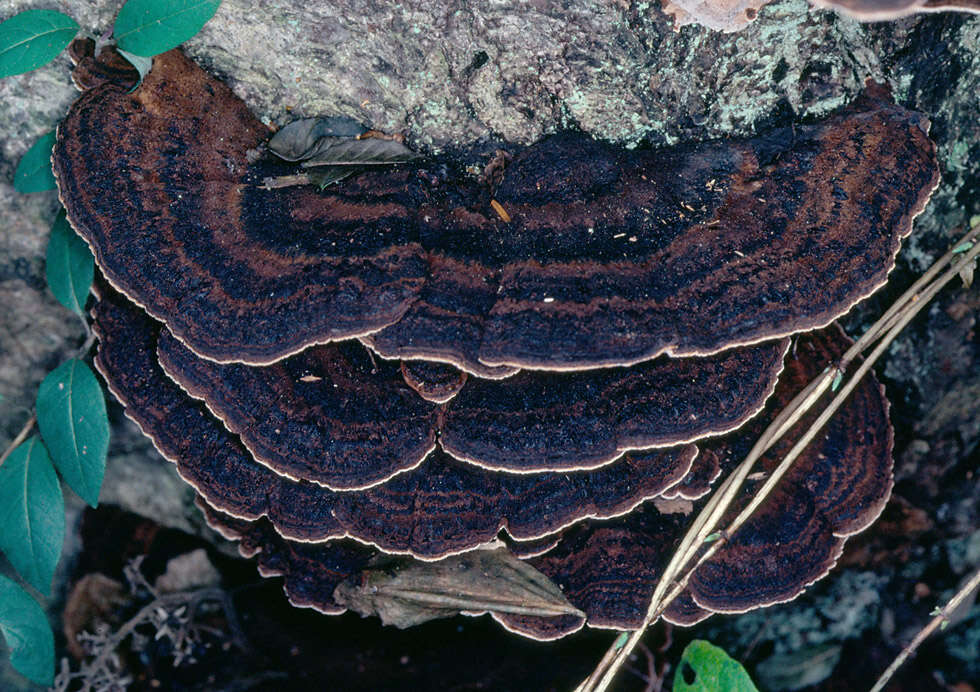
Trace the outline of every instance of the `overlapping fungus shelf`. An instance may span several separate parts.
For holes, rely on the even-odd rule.
[[[365,173],[323,191],[307,186],[267,189],[265,178],[296,169],[294,164],[249,156],[271,133],[230,90],[175,50],[154,58],[154,68],[135,92],[108,81],[85,90],[59,128],[52,161],[69,221],[91,245],[107,279],[203,358],[256,364],[274,362],[314,344],[359,337],[384,357],[442,360],[479,375],[497,367],[560,370],[634,364],[661,355],[702,355],[827,324],[884,283],[900,244],[939,178],[926,118],[895,105],[882,87],[870,86],[850,106],[820,123],[787,128],[751,138],[656,150],[624,150],[572,132],[552,136],[516,154],[492,195],[511,220],[506,223],[491,206],[486,189],[466,179],[441,180],[421,164]]]
[[[212,505],[231,516],[252,520],[265,515],[280,534],[293,540],[316,542],[349,536],[392,553],[408,553],[427,560],[478,547],[494,539],[502,528],[517,540],[536,538],[588,517],[610,517],[622,514],[681,480],[689,471],[697,449],[689,444],[629,454],[597,470],[568,473],[509,474],[493,472],[434,451],[418,467],[360,492],[337,492],[305,480],[292,481],[257,463],[240,440],[206,409],[167,378],[155,356],[160,326],[106,285],[95,308],[95,326],[101,342],[95,363],[112,391],[164,456],[175,462],[182,476]]]
[[[716,612],[741,612],[792,599],[834,567],[847,537],[866,528],[882,511],[892,488],[892,435],[883,388],[871,378],[863,382],[814,444],[809,446],[790,472],[777,485],[773,495],[717,554],[696,571],[686,592],[668,609],[664,617],[677,624],[692,624]],[[625,516],[608,522],[586,521],[565,530],[552,546],[543,540],[544,554],[527,556],[528,562],[560,587],[571,604],[585,612],[590,626],[632,630],[641,623],[658,578],[687,525],[685,514],[661,514],[653,505],[647,504]],[[363,552],[363,562],[344,576],[331,567],[311,567],[322,559],[325,565],[335,565],[348,550],[342,543],[305,548],[282,538],[266,523],[236,522],[209,509],[208,520],[225,533],[243,541],[243,552],[256,556],[263,568],[284,575],[287,593],[298,602],[332,613],[342,609],[332,595],[339,584],[354,578],[372,556]],[[715,446],[714,455],[739,460],[768,422],[791,398],[822,370],[823,363],[836,361],[849,343],[836,328],[804,336],[775,395],[762,416]],[[494,617],[511,630],[539,639],[553,639],[579,629],[587,620],[573,616],[544,618],[495,613]],[[781,442],[763,456],[759,467],[763,475],[773,470],[791,443]],[[758,476],[726,515],[728,522],[743,508],[764,477]],[[813,421],[811,415],[797,423],[794,432],[801,432]]]
[[[164,371],[194,398],[201,398],[262,464],[289,478],[310,480],[339,491],[371,486],[418,465],[437,446],[453,457],[489,469],[522,473],[592,469],[608,464],[628,450],[670,447],[737,428],[758,411],[774,387],[789,340],[777,340],[701,358],[659,358],[633,367],[561,373],[525,371],[504,380],[469,378],[449,402],[439,405],[425,400],[406,384],[399,364],[376,360],[357,341],[314,347],[269,366],[221,364],[199,358],[165,330],[160,334],[157,352]]]
[[[177,51],[161,55],[139,88],[116,54],[76,41],[71,48],[82,93],[59,130],[52,162],[70,222],[93,248],[101,273],[93,315],[100,346],[95,363],[128,413],[199,494],[209,522],[257,559],[262,573],[280,575],[293,602],[336,614],[383,555],[399,555],[428,575],[453,560],[478,562],[491,546],[537,584],[544,599],[561,598],[560,612],[483,607],[507,628],[542,640],[562,636],[583,626],[636,628],[658,576],[712,481],[738,461],[782,405],[843,352],[844,336],[826,325],[884,282],[900,243],[939,179],[925,118],[895,105],[883,88],[871,85],[849,106],[824,121],[755,136],[662,150],[626,151],[576,133],[560,133],[516,154],[490,189],[453,172],[452,162],[419,162],[360,173],[330,187],[267,185],[262,181],[297,169],[263,151],[270,133],[227,88]],[[881,387],[864,381],[758,511],[698,572],[665,617],[680,624],[791,599],[833,566],[846,536],[865,528],[880,511],[891,490],[891,430]],[[731,513],[740,509],[789,444],[774,446]]]

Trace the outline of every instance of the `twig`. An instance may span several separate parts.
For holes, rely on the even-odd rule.
[[[87,335],[85,340],[81,346],[76,351],[74,355],[75,358],[80,359],[87,355],[89,351],[92,347],[96,339],[96,336],[93,330],[89,327],[87,330]]]
[[[263,183],[259,189],[269,190],[302,185],[308,185],[312,182],[307,174],[297,174],[295,175],[290,175],[274,177],[267,177],[263,179]]]
[[[744,460],[711,497],[681,541],[655,588],[646,616],[640,628],[631,633],[625,643],[618,638],[588,678],[577,688],[577,692],[602,692],[608,689],[616,673],[636,646],[648,626],[660,616],[672,600],[682,593],[694,571],[718,551],[761,503],[807,445],[812,440],[905,325],[950,281],[980,256],[980,225],[973,228],[904,293],[846,353],[835,367],[829,367],[803,390],[771,423]],[[811,408],[828,389],[834,389],[851,362],[878,339],[882,340],[773,472],[749,503],[681,579],[677,578],[703,546],[746,480],[754,463]]]
[[[161,608],[168,609],[184,606],[192,618],[201,604],[207,601],[216,601],[221,604],[232,629],[238,631],[233,633],[236,645],[244,647],[244,640],[227,593],[220,588],[205,588],[190,592],[183,592],[161,595],[142,608],[110,637],[93,660],[83,665],[81,670],[72,676],[88,679],[95,672],[107,666],[110,657],[115,654],[118,648],[127,637],[134,633],[137,627],[151,621],[154,612]],[[91,686],[87,681],[81,692],[91,691]]]
[[[645,657],[647,670],[645,677],[643,676],[647,683],[643,692],[654,692],[660,681],[657,676],[655,658],[649,647],[641,642],[639,646]]]
[[[18,445],[24,442],[32,430],[36,422],[36,414],[32,413],[28,420],[20,431],[0,456],[0,467]]]
[[[913,639],[900,653],[872,687],[870,692],[880,692],[896,671],[915,651],[930,634],[942,626],[944,622],[948,622],[948,616],[957,609],[962,602],[975,590],[980,586],[980,569],[978,569],[966,583],[939,612]]]

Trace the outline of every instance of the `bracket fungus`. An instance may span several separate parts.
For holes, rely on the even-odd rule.
[[[769,4],[772,0],[661,0],[664,13],[672,17],[676,29],[686,25],[697,23],[714,30],[730,33],[741,30],[756,18],[760,9]],[[809,0],[815,8],[835,10],[861,21],[881,21],[892,20],[916,14],[950,11],[980,13],[980,0]]]
[[[718,553],[696,569],[685,593],[666,610],[665,618],[677,624],[690,625],[714,613],[736,613],[793,599],[830,570],[840,556],[846,538],[869,526],[883,510],[892,490],[892,430],[888,420],[888,404],[882,386],[867,378],[777,485],[774,492]],[[561,585],[570,602],[585,610],[592,626],[634,629],[641,623],[652,591],[684,523],[683,517],[662,514],[648,505],[612,522],[585,522],[566,531],[557,547],[528,562]],[[741,460],[770,420],[822,369],[822,363],[835,362],[850,342],[833,328],[801,336],[775,395],[762,414],[743,429],[715,443],[715,452],[728,467]],[[767,474],[772,471],[797,437],[793,431],[760,459],[759,472],[720,524],[725,527],[744,506]],[[538,621],[539,636],[550,636],[559,621]],[[810,414],[796,424],[795,433],[806,429],[814,420]],[[535,621],[527,620],[522,626],[532,627]]]
[[[93,314],[99,348],[95,363],[128,414],[197,491],[209,522],[257,559],[263,574],[282,574],[292,602],[336,613],[352,602],[372,612],[390,611],[357,593],[358,580],[385,555],[401,555],[413,578],[428,579],[443,565],[480,565],[488,546],[507,544],[528,580],[549,579],[562,590],[534,590],[551,614],[480,606],[513,631],[547,640],[584,626],[637,627],[650,587],[686,524],[686,515],[658,511],[669,499],[686,506],[700,498],[806,379],[840,355],[839,335],[823,327],[884,283],[902,239],[939,180],[927,119],[893,103],[884,88],[871,85],[849,106],[823,121],[756,136],[667,149],[627,151],[575,133],[560,133],[517,154],[495,176],[492,191],[461,174],[433,175],[424,160],[350,175],[328,188],[265,185],[262,181],[296,166],[261,153],[270,133],[226,87],[177,51],[164,53],[135,91],[112,55],[73,46],[82,94],[59,129],[52,162],[69,221],[93,248],[100,271]],[[891,430],[880,385],[866,381],[776,490],[777,495],[704,566],[666,616],[681,623],[789,599],[833,565],[845,537],[867,525],[881,509],[891,489]],[[762,463],[769,471],[778,447]]]
[[[789,474],[776,486],[775,495],[717,553],[694,573],[686,592],[669,607],[664,616],[675,624],[690,625],[714,613],[735,613],[790,600],[834,567],[847,537],[863,530],[881,513],[892,489],[892,434],[887,415],[888,407],[882,386],[870,378],[862,383],[815,444],[810,445]],[[639,627],[657,579],[687,523],[684,515],[660,513],[649,503],[611,522],[587,521],[573,526],[552,539],[544,539],[541,555],[530,549],[522,558],[560,587],[568,602],[586,614],[546,617],[494,612],[493,617],[511,630],[538,639],[554,639],[581,628],[587,622],[591,627],[629,629]],[[257,557],[263,570],[283,575],[290,599],[330,613],[343,609],[334,597],[335,588],[353,580],[373,556],[367,548],[345,576],[334,567],[350,550],[344,543],[304,546],[285,539],[264,522],[236,521],[206,506],[207,521],[225,534],[241,541],[243,554]],[[774,397],[759,418],[716,444],[716,454],[734,460],[744,454],[771,418],[818,373],[823,362],[834,362],[849,343],[836,328],[803,336]],[[789,446],[783,441],[761,458],[761,475],[771,472]],[[753,494],[751,485],[725,518],[730,521]],[[797,422],[796,430],[807,428],[813,417]]]
[[[315,344],[360,337],[382,356],[446,361],[479,376],[489,368],[579,369],[639,363],[662,354],[698,356],[826,325],[884,283],[899,246],[938,180],[933,144],[926,135],[927,119],[893,104],[885,89],[871,85],[850,106],[820,123],[786,128],[757,137],[657,150],[623,150],[572,132],[555,135],[513,157],[493,195],[512,220],[505,223],[489,205],[484,187],[465,179],[433,185],[417,164],[361,174],[322,192],[307,186],[267,189],[261,181],[291,164],[263,159],[250,164],[247,154],[271,134],[232,92],[176,50],[156,57],[153,70],[134,92],[108,81],[83,92],[59,128],[52,162],[68,219],[91,247],[106,278],[200,356],[220,362],[270,363]]]
[[[256,460],[285,477],[309,480],[340,491],[374,485],[420,464],[437,445],[452,457],[489,469],[525,473],[592,469],[612,462],[626,451],[674,446],[737,428],[760,410],[773,388],[789,341],[779,340],[696,359],[660,358],[631,367],[555,373],[526,370],[504,380],[469,378],[449,402],[440,406],[426,401],[404,382],[403,366],[373,359],[357,342],[316,346],[266,367],[216,363],[198,357],[164,329],[159,337],[158,357],[167,375],[194,397],[203,400],[211,412],[242,440]]]
[[[411,387],[419,396],[428,401],[439,404],[445,403],[452,399],[462,389],[467,379],[467,373],[449,364],[425,361],[407,361],[401,361],[400,367],[405,383]]]
[[[252,520],[265,516],[281,535],[296,541],[319,542],[350,536],[391,553],[407,553],[423,559],[434,559],[480,546],[494,539],[503,528],[517,540],[534,539],[589,517],[611,517],[625,513],[681,480],[689,471],[697,449],[689,444],[629,454],[597,470],[568,473],[511,474],[492,472],[435,451],[416,468],[360,492],[337,492],[305,480],[295,481],[275,473],[255,461],[238,437],[166,376],[155,356],[159,325],[109,287],[102,284],[94,313],[100,347],[95,361],[110,389],[163,455],[176,463],[180,473],[211,505],[232,516]]]

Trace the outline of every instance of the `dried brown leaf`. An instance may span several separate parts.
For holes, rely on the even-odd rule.
[[[505,549],[474,550],[434,562],[423,562],[398,558],[385,558],[374,567],[361,573],[356,581],[343,583],[333,593],[337,602],[363,615],[378,615],[384,623],[404,628],[436,618],[447,617],[460,613],[507,613],[545,617],[584,614],[568,602],[560,590],[546,577],[528,564],[517,559]]]

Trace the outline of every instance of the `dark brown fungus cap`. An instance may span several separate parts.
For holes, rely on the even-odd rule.
[[[95,57],[96,42],[89,38],[78,38],[71,42],[68,49],[68,54],[73,64],[72,78],[77,88],[84,91],[106,83],[114,84],[126,89],[130,89],[139,83],[139,71],[112,46],[102,46],[100,56]]]
[[[846,537],[865,528],[881,513],[892,487],[892,430],[887,417],[887,401],[880,385],[870,378],[861,383],[821,434],[805,451],[772,494],[727,544],[695,573],[684,596],[669,607],[665,617],[678,624],[691,624],[714,612],[739,612],[792,599],[830,570],[837,561]],[[609,522],[584,522],[568,529],[557,547],[528,561],[562,588],[570,602],[587,612],[589,625],[631,629],[640,625],[659,575],[688,521],[679,515],[661,515],[649,503],[625,517]],[[827,364],[836,360],[847,345],[836,328],[802,336],[764,418],[768,419]],[[799,423],[788,437],[762,459],[761,470],[770,472],[812,419],[812,415]],[[742,457],[753,443],[766,421],[760,420],[725,438]],[[723,524],[740,511],[763,479],[756,479],[730,511]],[[539,620],[540,636],[553,636],[556,622]],[[535,618],[521,618],[520,627],[532,629]]]
[[[688,474],[678,483],[662,493],[661,497],[668,500],[677,499],[697,500],[710,492],[712,485],[724,470],[718,453],[714,453],[716,449],[726,450],[728,437],[715,440],[701,440],[698,444],[699,452]]]
[[[627,368],[609,368],[580,372],[551,373],[527,370],[501,382],[473,378],[446,407],[439,444],[454,457],[494,469],[532,471],[542,468],[589,468],[612,460],[626,450],[674,445],[736,429],[760,410],[773,389],[789,342],[783,339],[701,358],[659,358]]]
[[[692,624],[716,612],[738,612],[791,599],[835,565],[846,536],[865,528],[880,513],[891,491],[891,435],[882,387],[871,378],[860,384],[817,440],[808,447],[766,502],[719,552],[696,572],[687,591],[669,606],[665,618],[679,624]],[[545,549],[545,553],[528,558],[528,562],[560,587],[570,602],[586,612],[590,626],[631,629],[640,625],[658,577],[691,518],[680,514],[662,515],[648,502],[628,515],[608,522],[586,521],[566,529],[555,547],[550,538],[527,542],[526,556]],[[336,606],[332,591],[337,582],[331,550],[333,545],[304,547],[283,539],[266,525],[243,522],[230,526],[220,520],[226,535],[243,540],[243,553],[258,553],[263,571],[285,574],[287,592],[302,593],[300,601],[331,613]],[[802,336],[775,397],[763,417],[769,419],[827,363],[836,361],[848,344],[836,328]],[[545,618],[497,614],[496,618],[507,628],[537,639],[555,639],[581,628],[583,619],[572,616]],[[745,453],[766,422],[760,421],[729,436],[733,457]],[[792,443],[786,440],[762,459],[760,470],[770,472]],[[762,479],[757,478],[727,515],[726,522],[740,510]],[[328,562],[321,585],[315,551],[322,551]],[[812,421],[808,416],[790,434],[791,440]]]
[[[591,522],[567,529],[557,547],[528,561],[560,587],[571,602],[586,612],[589,626],[604,628],[635,629],[642,620],[661,571],[684,530],[688,518],[681,515],[662,515],[648,503],[624,518],[608,523]],[[582,623],[574,618],[540,618],[505,614],[501,619],[509,629],[525,633],[539,639],[555,639],[581,627]]]
[[[527,474],[493,473],[436,451],[419,468],[400,474],[382,484],[360,492],[336,492],[305,481],[296,482],[276,474],[254,460],[237,437],[164,374],[155,357],[159,325],[107,286],[100,286],[94,325],[101,342],[96,361],[110,388],[164,456],[176,463],[180,473],[212,506],[237,518],[251,520],[266,516],[278,532],[295,541],[318,542],[350,536],[391,553],[408,553],[427,560],[468,550],[492,540],[504,528],[517,539],[531,539],[550,534],[587,517],[610,517],[622,514],[674,484],[687,474],[697,450],[692,444],[626,455],[618,462],[590,472]]]
[[[463,387],[467,378],[467,373],[449,364],[429,361],[412,361],[406,360],[401,362],[400,367],[404,381],[423,398],[434,403],[445,403],[453,398]]]
[[[980,13],[980,0],[811,0],[812,4],[817,7],[836,10],[862,21],[878,21],[895,19],[919,13],[954,11]]]
[[[158,355],[165,372],[195,398],[200,398],[235,433],[258,461],[289,478],[309,480],[334,489],[365,488],[418,465],[437,443],[453,457],[490,469],[524,473],[597,468],[618,458],[625,450],[673,446],[735,429],[759,411],[774,387],[789,340],[779,340],[696,359],[659,358],[631,367],[563,373],[525,371],[502,381],[470,378],[455,397],[442,406],[426,402],[407,386],[397,364],[373,358],[359,343],[351,342],[314,347],[268,366],[221,364],[199,358],[165,330],[160,335]]]
[[[663,352],[693,356],[826,324],[883,283],[900,243],[939,180],[934,147],[924,132],[925,118],[894,105],[881,87],[871,87],[849,107],[821,124],[774,132],[754,139],[723,141],[664,150],[628,152],[570,133],[553,136],[515,156],[494,196],[514,221],[486,229],[483,217],[472,213],[432,214],[429,240],[431,277],[404,318],[364,340],[386,357],[438,355],[447,343],[487,365],[566,369],[636,363]]]
[[[220,364],[200,359],[164,329],[159,336],[157,352],[162,369],[193,397],[204,401],[250,451],[252,456],[276,472],[296,480],[304,479],[338,490],[366,488],[419,465],[436,446],[437,408],[406,385],[397,364],[374,358],[358,341],[311,348],[269,366],[256,367],[239,364]]]
[[[312,608],[324,614],[341,614],[347,609],[333,600],[333,592],[339,584],[353,577],[368,566],[377,553],[375,549],[350,541],[338,541],[323,545],[312,545],[288,541],[281,538],[266,520],[251,522],[238,519],[216,510],[198,497],[197,502],[209,526],[228,539],[237,541],[239,551],[244,557],[256,559],[259,572],[266,577],[284,576],[287,598],[295,606]]]
[[[108,83],[89,89],[75,102],[60,129],[52,161],[69,221],[90,244],[108,279],[203,357],[219,361],[272,362],[312,344],[359,336],[385,356],[449,361],[477,375],[505,375],[485,368],[578,369],[636,363],[662,354],[702,355],[827,324],[884,282],[900,243],[939,179],[925,118],[895,105],[881,87],[870,87],[846,109],[818,124],[788,128],[757,137],[652,151],[620,149],[569,132],[528,147],[511,162],[493,196],[512,218],[506,223],[491,206],[485,190],[475,180],[432,184],[412,166],[362,174],[320,193],[311,186],[265,189],[263,179],[292,171],[288,164],[264,159],[249,165],[245,154],[269,137],[269,132],[230,91],[176,51],[156,57],[154,69],[135,93]]]
[[[423,284],[426,268],[414,216],[420,201],[413,176],[406,170],[352,181],[334,194],[319,194],[314,187],[261,190],[262,178],[274,171],[250,170],[246,153],[267,139],[270,132],[225,85],[207,74],[181,53],[173,51],[154,57],[154,68],[135,92],[107,83],[83,92],[60,127],[53,161],[62,200],[69,206],[71,223],[92,246],[98,263],[110,282],[207,358],[268,363],[315,342],[355,336],[379,329],[402,315]]]
[[[822,576],[836,563],[846,537],[864,530],[879,516],[889,498],[893,484],[892,467],[893,430],[888,420],[888,403],[881,385],[869,377],[855,390],[843,408],[777,486],[773,496],[749,519],[729,548],[721,551],[696,572],[689,587],[697,605],[716,612],[740,612],[756,606],[789,600]],[[833,362],[842,354],[848,343],[840,339],[800,338],[796,359],[787,366],[788,380],[799,386],[817,375],[808,363]],[[791,436],[780,443],[762,459],[761,470],[769,472],[791,447]],[[743,497],[733,511],[741,510],[762,479],[749,483]],[[812,422],[816,414],[808,415],[797,426],[801,431]],[[746,567],[751,564],[764,564],[763,575]],[[778,545],[775,555],[771,545]]]

